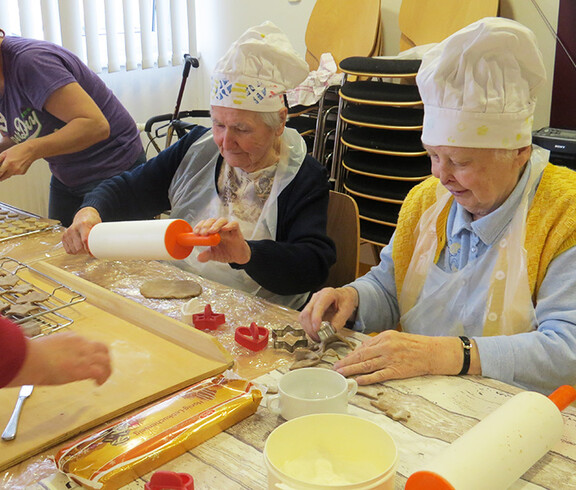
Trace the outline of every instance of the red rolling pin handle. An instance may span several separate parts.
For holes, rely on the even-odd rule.
[[[220,234],[214,234],[205,236],[197,235],[193,233],[180,233],[176,238],[176,242],[180,245],[185,247],[204,246],[215,246],[219,244],[221,240]]]

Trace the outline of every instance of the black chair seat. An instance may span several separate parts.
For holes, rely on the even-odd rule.
[[[431,175],[431,164],[428,156],[407,157],[386,155],[357,151],[349,151],[344,154],[342,161],[345,168],[357,173],[364,173],[386,177],[393,177],[411,179],[421,179]]]
[[[342,86],[340,90],[341,95],[345,98],[360,101],[366,103],[380,103],[399,104],[406,103],[417,104],[421,102],[420,94],[416,85],[409,85],[378,81],[353,81],[355,82],[346,81]]]
[[[339,64],[340,70],[347,73],[386,77],[387,76],[400,76],[404,77],[411,76],[415,76],[421,64],[421,60],[386,59],[370,57],[360,57],[356,56],[343,59]]]
[[[376,223],[362,219],[360,219],[360,236],[364,239],[383,246],[388,244],[396,228],[395,227]]]
[[[401,206],[400,204],[384,202],[362,197],[355,196],[355,200],[358,206],[360,216],[366,218],[373,219],[382,222],[396,224]]]
[[[355,104],[348,104],[343,109],[341,113],[341,118],[350,123],[362,125],[386,126],[390,128],[413,128],[420,129],[422,128],[424,112],[422,108],[403,108],[388,106],[371,106]]]
[[[422,153],[425,151],[421,142],[421,132],[417,131],[406,131],[353,127],[345,130],[342,135],[342,143],[368,150],[384,151],[409,154],[416,153]]]
[[[301,134],[307,131],[315,130],[317,121],[315,117],[306,117],[303,116],[299,117],[289,118],[286,122],[286,126],[292,128],[296,130]]]
[[[410,189],[416,185],[419,181],[405,181],[380,179],[349,173],[344,180],[345,187],[352,193],[358,193],[367,196],[372,196],[376,198],[391,200],[398,203],[403,202]]]
[[[288,108],[288,115],[291,116],[296,116],[317,110],[317,105],[313,104],[315,105],[308,106],[304,105],[298,105],[291,107]]]

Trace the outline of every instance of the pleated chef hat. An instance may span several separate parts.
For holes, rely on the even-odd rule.
[[[530,145],[537,89],[545,82],[546,74],[542,58],[533,32],[518,22],[502,18],[484,18],[458,31],[433,47],[425,53],[416,80],[424,106],[424,125],[422,135],[422,143],[433,146],[452,146],[478,148],[501,148],[514,149]]]
[[[287,90],[295,87],[305,80],[309,71],[309,67],[303,58],[296,52],[285,34],[273,23],[266,21],[260,25],[249,29],[236,41],[232,45],[227,52],[217,63],[212,76],[212,86],[210,100],[211,105],[235,108],[263,112],[274,112],[284,106],[283,95]]]

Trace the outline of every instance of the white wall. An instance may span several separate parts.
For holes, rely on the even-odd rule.
[[[248,27],[270,20],[283,29],[301,55],[305,54],[304,38],[307,22],[315,2],[314,0],[211,0],[196,2],[198,31],[198,47],[200,54],[200,68],[191,71],[180,110],[208,108],[208,99],[209,76],[215,63],[233,41]],[[103,79],[119,98],[138,123],[154,115],[173,112],[181,80],[181,66],[157,69],[139,70],[101,75]],[[500,0],[502,16],[515,19],[532,29],[538,37],[549,77],[546,87],[541,91],[535,118],[535,129],[547,126],[549,121],[553,68],[555,53],[555,40],[536,10],[529,0]],[[47,214],[49,172],[44,161],[34,164],[26,176],[13,178],[0,184],[0,200],[42,215]],[[398,54],[400,33],[398,25],[398,14],[402,0],[382,0],[383,32],[385,55]],[[556,29],[559,0],[537,0],[550,23]]]
[[[539,91],[537,106],[534,119],[534,129],[539,129],[549,125],[552,94],[556,41],[554,35],[549,29],[531,1],[527,0],[500,0],[500,16],[513,19],[529,27],[536,35],[542,52],[548,77],[546,85]],[[557,31],[559,0],[536,0],[545,17],[551,25],[554,31]]]

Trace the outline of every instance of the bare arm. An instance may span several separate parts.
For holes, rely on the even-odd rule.
[[[47,100],[44,109],[67,124],[60,129],[49,135],[25,141],[2,151],[0,155],[0,182],[14,175],[24,175],[35,160],[52,156],[72,153],[83,150],[108,137],[110,133],[110,125],[99,108],[89,95],[84,91],[78,83],[71,83],[54,91]]]
[[[8,137],[0,136],[0,153],[13,146],[14,142],[10,139]]]

